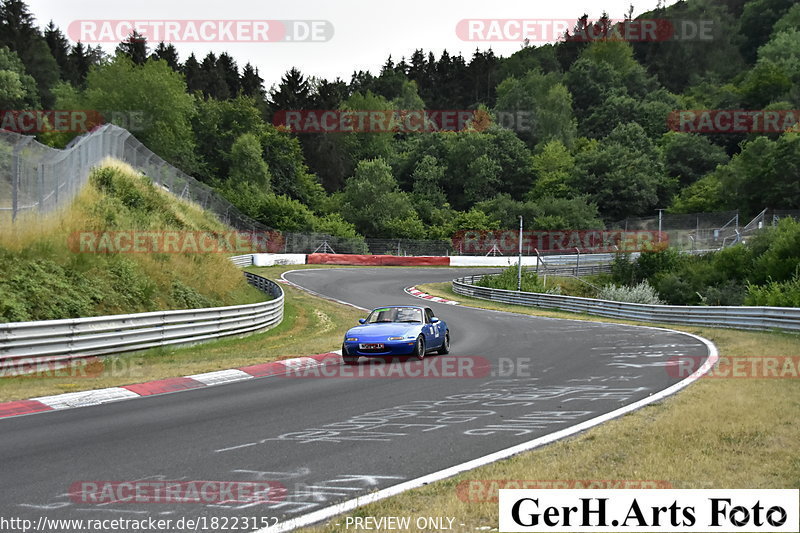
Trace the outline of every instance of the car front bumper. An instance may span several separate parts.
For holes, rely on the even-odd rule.
[[[409,355],[414,352],[416,341],[413,339],[400,341],[372,340],[360,340],[357,342],[344,342],[344,349],[347,351],[342,356],[354,356],[377,357]],[[375,344],[377,343],[385,345],[383,350],[363,350],[359,348],[359,344]]]

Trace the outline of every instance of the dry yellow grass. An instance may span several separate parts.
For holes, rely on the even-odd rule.
[[[14,224],[4,223],[0,225],[0,248],[15,256],[33,260],[49,260],[91,279],[104,280],[107,276],[110,262],[121,259],[135,263],[138,273],[153,282],[159,289],[148,306],[126,307],[112,300],[102,300],[93,311],[95,315],[124,313],[177,308],[182,306],[173,301],[171,293],[174,279],[221,306],[262,301],[265,296],[247,284],[238,269],[230,261],[226,253],[133,253],[103,254],[77,253],[70,245],[70,237],[82,232],[147,231],[208,231],[219,232],[232,231],[213,215],[193,203],[176,198],[167,192],[152,186],[148,178],[143,177],[129,166],[118,161],[107,159],[101,168],[112,168],[122,173],[129,186],[158,207],[151,212],[126,205],[88,183],[69,206],[46,215],[23,212]]]

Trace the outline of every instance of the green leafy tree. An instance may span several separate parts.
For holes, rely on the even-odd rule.
[[[525,116],[527,124],[513,124],[520,137],[526,140],[529,146],[533,147],[542,142],[557,140],[570,147],[576,137],[577,125],[572,108],[572,95],[560,81],[560,76],[554,73],[544,74],[539,70],[529,71],[522,79],[508,78],[497,87],[497,103],[495,109],[502,126],[503,116]]]
[[[466,211],[458,212],[450,224],[450,233],[454,234],[459,231],[474,230],[496,230],[501,228],[501,224],[499,220],[491,217],[490,215],[476,207]]]
[[[711,212],[723,210],[726,204],[723,198],[722,185],[719,178],[716,174],[709,174],[681,190],[675,197],[669,209],[670,213],[690,213]]]
[[[445,203],[446,199],[441,186],[445,176],[445,170],[433,156],[429,155],[425,155],[418,163],[414,169],[413,178],[413,192],[421,197],[427,198],[434,202]]]
[[[36,83],[32,76],[28,75],[23,64],[16,53],[3,46],[0,50],[0,109],[18,109],[28,107],[34,108],[38,106],[38,99]]]
[[[534,200],[544,197],[562,198],[569,197],[575,194],[575,190],[572,184],[572,178],[575,172],[575,159],[565,145],[559,141],[554,140],[544,144],[539,152],[532,156],[532,167],[535,177],[534,185],[528,194],[528,199]]]
[[[348,180],[343,192],[343,212],[345,219],[353,223],[359,232],[369,237],[405,237],[409,235],[406,231],[417,232],[413,219],[417,218],[409,196],[400,190],[388,164],[381,158],[359,162],[353,177]]]
[[[749,71],[739,87],[741,92],[744,105],[749,109],[762,109],[772,102],[786,99],[793,86],[790,76],[783,66],[768,59],[764,59],[759,61],[753,69]]]
[[[198,153],[202,155],[203,163],[197,177],[206,182],[212,182],[217,178],[221,179],[230,174],[230,161],[229,157],[234,140],[245,134],[254,134],[259,141],[266,130],[266,126],[259,110],[252,99],[243,97],[226,100],[206,99],[198,96],[194,101],[196,111],[192,116],[192,126],[196,140]]]
[[[671,198],[667,197],[670,188],[664,170],[658,150],[646,136],[642,127],[635,123],[620,125],[607,137],[598,144],[576,156],[577,168],[576,185],[579,191],[589,195],[590,199],[597,204],[605,217],[612,220],[652,213],[662,202],[668,203]]]
[[[492,195],[496,191],[500,181],[501,169],[500,165],[486,154],[483,154],[469,162],[467,166],[468,173],[464,182],[464,191],[465,197],[468,202],[473,203],[484,199]]]
[[[800,4],[795,4],[777,21],[773,27],[772,37],[774,38],[780,32],[797,30],[800,26]]]
[[[742,8],[743,0],[694,0],[690,2],[676,2],[666,8],[656,9],[636,17],[640,20],[673,20],[678,33],[684,31],[683,21],[687,21],[686,32],[698,30],[704,32],[696,38],[658,40],[654,42],[650,39],[632,43],[635,57],[651,74],[655,75],[661,85],[674,92],[682,92],[704,79],[717,81],[729,79],[747,68],[738,47],[741,38],[737,12]],[[692,21],[697,21],[701,26],[692,28]],[[709,21],[711,26],[703,26],[701,21]]]
[[[194,172],[199,165],[195,153],[195,141],[191,126],[191,119],[195,111],[193,99],[187,92],[182,76],[176,73],[164,62],[158,61],[137,65],[124,55],[117,55],[113,60],[91,71],[87,78],[87,85],[81,99],[85,109],[94,109],[104,112],[119,112],[124,116],[135,113],[144,115],[143,129],[135,134],[139,139],[165,159],[187,172]]]
[[[531,208],[535,214],[533,220],[532,229],[539,230],[552,230],[575,229],[581,230],[590,229],[602,229],[606,226],[600,216],[597,205],[588,200],[585,196],[577,196],[568,198],[543,197],[531,203]]]
[[[53,56],[47,43],[36,26],[34,17],[23,0],[1,0],[0,5],[0,46],[7,46],[10,50],[15,52],[25,66],[25,73],[29,75],[36,81],[37,99],[44,106],[49,108],[54,102],[50,89],[59,81],[60,71],[58,64]]]
[[[363,94],[358,92],[354,93],[341,103],[340,110],[354,112],[353,125],[355,129],[359,129],[358,111],[377,112],[386,111],[386,119],[381,126],[373,127],[373,123],[367,119],[363,121],[363,127],[365,131],[346,132],[333,134],[338,150],[344,157],[346,175],[351,175],[360,160],[381,158],[387,161],[392,160],[394,148],[393,141],[393,133],[388,130],[389,119],[394,109],[393,105],[384,97],[368,91]]]
[[[229,179],[239,182],[249,181],[256,184],[265,190],[269,190],[271,178],[268,167],[262,156],[262,148],[257,136],[251,133],[244,133],[235,140],[231,148],[230,157],[231,161]]]
[[[800,133],[785,133],[776,142],[762,136],[745,144],[741,153],[734,156],[729,164],[718,168],[716,174],[721,183],[721,190],[726,206],[739,209],[746,213],[754,215],[766,207],[793,209],[800,207]]]
[[[773,32],[773,28],[792,7],[796,4],[795,0],[753,0],[745,4],[740,20],[741,33],[743,37],[740,44],[742,53],[747,60],[752,61],[756,58],[758,48],[768,40]]]
[[[724,149],[712,143],[707,137],[694,134],[671,132],[662,137],[661,144],[664,154],[666,172],[671,177],[677,178],[681,186],[688,186],[712,171],[719,165],[727,163],[728,159]]]

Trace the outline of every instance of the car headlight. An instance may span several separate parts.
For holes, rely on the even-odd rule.
[[[347,337],[345,340],[348,342],[354,342],[358,341],[358,338],[354,337]]]
[[[403,340],[405,338],[401,336],[397,336],[395,337],[388,337],[387,341],[388,340],[393,341],[399,340]]]

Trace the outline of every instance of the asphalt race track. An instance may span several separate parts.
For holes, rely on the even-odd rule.
[[[271,523],[304,514],[516,445],[606,413],[662,390],[680,380],[663,367],[668,358],[680,355],[707,356],[707,346],[689,335],[647,328],[531,317],[428,302],[429,306],[451,327],[452,357],[471,362],[473,374],[453,377],[327,377],[271,377],[122,402],[0,420],[0,481],[2,485],[0,516],[28,518],[86,518],[276,517]],[[86,503],[70,497],[72,483],[95,480],[166,480],[275,481],[287,488],[286,496],[272,503],[225,503],[208,505],[173,503]],[[420,300],[402,293],[405,286],[449,279],[481,270],[437,268],[371,268],[296,271],[285,276],[288,280],[319,293],[367,308],[398,303],[422,304]],[[426,362],[403,363],[419,370]]]

